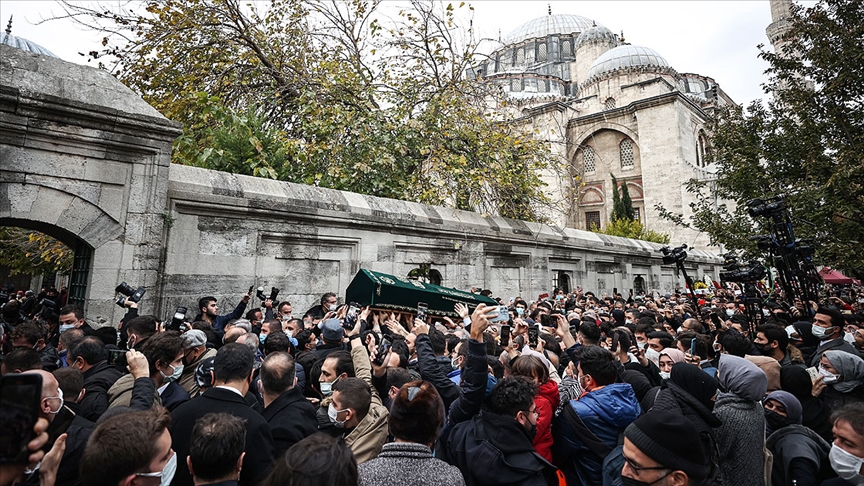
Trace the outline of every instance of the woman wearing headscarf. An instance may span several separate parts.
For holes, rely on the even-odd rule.
[[[821,398],[832,411],[840,408],[846,404],[864,402],[864,359],[850,353],[838,350],[830,350],[823,353],[819,368],[822,382],[826,385],[821,394]]]
[[[760,400],[764,397],[767,390],[767,379],[764,373],[753,363],[743,358],[723,353],[720,358],[718,368],[720,393],[714,407],[714,413],[721,422],[715,433],[719,450],[719,462],[724,483],[739,486],[764,486],[764,450],[765,417]]]
[[[685,354],[679,350],[674,348],[666,348],[660,351],[658,361],[659,363],[660,375],[663,380],[668,380],[670,376],[672,366],[677,363],[685,362]]]
[[[802,408],[802,424],[815,432],[826,441],[833,441],[832,425],[830,419],[831,412],[821,399],[813,395],[813,381],[806,369],[800,366],[788,366],[781,369],[780,377],[782,390],[790,393],[798,399]]]
[[[815,486],[819,484],[820,465],[827,458],[831,448],[830,444],[812,430],[802,425],[802,406],[796,397],[786,391],[774,391],[767,396],[764,405],[767,438],[766,445],[773,455],[772,484],[779,485],[794,484],[798,486]]]
[[[711,457],[713,466],[718,463],[715,429],[721,425],[721,421],[712,411],[714,404],[713,400],[718,389],[718,381],[697,366],[686,363],[677,363],[672,366],[670,377],[666,382],[663,388],[657,393],[652,410],[665,410],[682,415],[691,421],[703,444],[704,457]],[[712,468],[712,478],[719,472]],[[711,484],[711,482],[704,482],[701,484]]]

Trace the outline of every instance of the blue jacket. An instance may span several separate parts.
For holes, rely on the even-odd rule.
[[[575,411],[587,428],[599,439],[611,448],[616,447],[620,433],[641,414],[641,408],[631,385],[626,383],[614,383],[588,393],[577,400],[571,400],[569,404]],[[563,413],[556,418],[552,429],[554,438],[553,453],[555,461],[564,472],[569,485],[581,485],[585,486],[602,484],[602,468],[603,458],[596,456],[575,434]]]

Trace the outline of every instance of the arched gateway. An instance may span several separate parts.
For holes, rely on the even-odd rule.
[[[168,170],[173,140],[181,133],[177,124],[168,120],[108,73],[0,44],[0,225],[22,227],[41,231],[54,237],[76,250],[70,283],[70,302],[86,306],[89,319],[97,323],[116,323],[123,311],[113,304],[114,288],[123,279],[134,285],[152,286],[157,282],[168,184]]]

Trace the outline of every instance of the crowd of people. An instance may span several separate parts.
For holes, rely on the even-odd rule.
[[[117,326],[92,327],[81,308],[68,304],[26,315],[14,293],[1,310],[2,374],[22,373],[42,376],[42,396],[29,465],[2,464],[0,486],[35,483],[46,486],[433,485],[864,485],[864,294],[837,292],[820,302],[785,301],[773,294],[750,300],[721,289],[698,297],[680,294],[600,295],[580,290],[569,293],[561,289],[534,301],[516,297],[497,306],[455,304],[452,314],[427,316],[347,305],[331,292],[300,316],[289,302],[264,301],[252,309],[250,291],[229,314],[221,314],[215,297],[200,298],[197,317],[181,323],[140,314],[136,303],[126,299],[127,314]]]

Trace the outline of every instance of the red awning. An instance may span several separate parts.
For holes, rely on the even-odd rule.
[[[858,281],[851,278],[847,277],[838,271],[832,269],[828,267],[824,267],[818,272],[825,282],[826,283],[836,285],[857,285]]]

